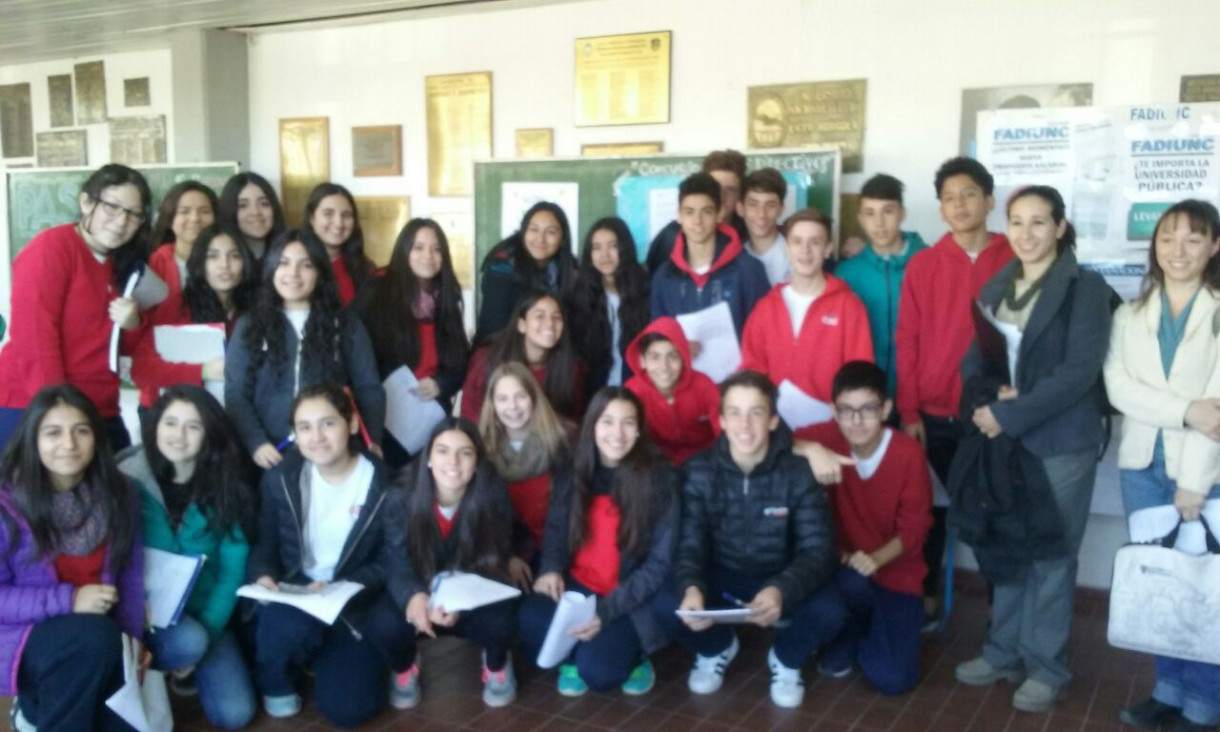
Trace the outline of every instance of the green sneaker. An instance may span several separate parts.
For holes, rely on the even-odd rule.
[[[622,684],[621,689],[625,695],[638,696],[648,693],[655,686],[655,671],[650,661],[645,659],[631,671],[628,679]]]
[[[582,696],[588,691],[588,687],[579,674],[577,667],[573,664],[565,664],[560,666],[557,685],[558,691],[562,696],[571,697],[577,697]]]

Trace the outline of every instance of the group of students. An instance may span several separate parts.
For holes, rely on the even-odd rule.
[[[210,722],[240,728],[262,707],[274,717],[298,713],[304,670],[312,671],[317,706],[329,721],[351,727],[391,705],[410,709],[421,697],[417,636],[453,633],[482,646],[483,701],[497,707],[515,698],[512,650],[534,659],[565,590],[597,595],[597,613],[558,672],[559,693],[648,692],[656,678],[647,656],[673,640],[696,655],[687,683],[693,693],[715,693],[739,647],[733,628],[699,615],[706,609],[747,607],[749,622],[776,629],[767,662],[776,705],[799,706],[806,660],[832,678],[859,670],[883,694],[902,694],[919,682],[919,631],[934,614],[947,514],[932,505],[932,472],[949,488],[952,519],[994,589],[984,651],[955,670],[966,685],[1020,680],[1011,703],[1030,713],[1053,709],[1070,677],[1066,659],[1076,567],[1109,405],[1125,414],[1119,457],[1126,510],[1171,503],[1192,521],[1220,475],[1220,402],[1214,310],[1220,307],[1220,217],[1211,203],[1186,200],[1167,209],[1154,232],[1144,295],[1119,307],[1102,277],[1078,265],[1062,196],[1051,187],[1025,187],[1007,202],[1008,237],[986,231],[994,181],[978,161],[954,157],[938,169],[934,185],[949,232],[931,247],[903,228],[903,183],[879,174],[862,187],[860,218],[869,246],[835,263],[829,217],[809,208],[781,220],[787,183],[771,168],[747,173],[740,153],[718,150],[680,186],[677,220],[658,234],[642,263],[627,226],[617,217],[596,221],[578,251],[562,208],[539,202],[483,262],[476,332],[468,339],[448,241],[435,221],[414,218],[401,232],[384,271],[369,263],[352,194],[330,182],[311,192],[301,229],[288,229],[272,187],[254,172],[233,176],[220,195],[192,181],[171,188],[154,218],[144,177],[123,165],[103,166],[81,188],[81,220],[40,233],[14,261],[11,338],[0,354],[0,526],[7,548],[0,563],[0,645],[18,729],[123,728],[102,702],[122,681],[120,633],[145,641],[147,662],[170,673],[176,690],[196,690]],[[1125,722],[1210,730],[1220,721],[1220,668],[1160,658],[1152,698],[1123,712]],[[144,631],[141,545],[208,557],[181,621],[169,628]],[[742,345],[742,369],[718,385],[692,366],[702,346],[686,337],[676,317],[726,303]],[[385,429],[385,378],[404,366],[419,380],[414,393],[450,412],[415,455]],[[239,605],[234,590],[245,581],[288,592],[341,580],[365,586],[330,626],[282,603]],[[517,585],[526,596],[455,614],[429,602],[437,574],[463,570]],[[212,323],[229,334],[225,357],[200,365],[167,362],[156,351],[155,326]],[[110,331],[117,325],[141,396],[142,444],[134,448],[118,415],[119,378],[108,365]],[[131,273],[146,265],[168,285],[169,297],[146,312],[121,291]],[[785,388],[821,404],[826,420],[785,426],[778,407]],[[203,387],[223,380],[224,406]],[[1000,356],[978,328],[1002,339]]]

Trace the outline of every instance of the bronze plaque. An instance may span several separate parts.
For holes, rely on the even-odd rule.
[[[77,125],[104,123],[107,121],[107,112],[104,67],[102,60],[74,65],[76,99]]]
[[[410,199],[405,196],[355,196],[360,223],[364,236],[366,256],[378,267],[387,267],[399,233],[410,219]]]
[[[329,121],[327,117],[289,118],[279,120],[279,131],[282,203],[285,217],[289,227],[298,227],[302,225],[304,208],[309,194],[315,186],[330,179],[329,137]]]
[[[130,107],[151,106],[150,84],[148,77],[124,79],[124,99],[125,107]]]
[[[43,132],[37,133],[37,164],[39,168],[58,167],[84,167],[88,165],[87,146],[87,135],[85,130],[66,130],[64,131]]]
[[[548,158],[554,155],[554,128],[520,128],[515,131],[516,155],[517,159],[536,158]]]
[[[670,118],[671,31],[579,38],[575,42],[575,126],[592,126],[668,123]]]
[[[1207,75],[1185,75],[1181,77],[1179,102],[1184,103],[1216,102],[1220,100],[1220,74],[1211,74]]]
[[[477,159],[490,159],[492,155],[492,75],[490,71],[425,77],[429,181],[429,194],[435,196],[470,196],[473,192],[473,162]]]
[[[352,127],[352,145],[353,175],[359,177],[388,176],[398,176],[402,174],[402,152],[401,145],[402,129],[401,125]]]
[[[111,161],[131,166],[166,163],[166,115],[152,115],[150,116],[122,117],[111,118],[109,123]]]
[[[48,88],[50,119],[50,126],[55,127],[71,127],[74,123],[73,90],[72,74],[48,76]]]
[[[0,85],[0,153],[5,158],[13,158],[30,157],[34,155],[34,145],[31,100],[31,85],[27,83]]]
[[[659,141],[651,142],[608,143],[584,144],[581,148],[581,155],[585,157],[603,157],[632,156],[664,153],[664,143]]]
[[[830,145],[838,145],[843,151],[843,173],[861,172],[866,105],[867,80],[859,80],[801,83],[748,87],[748,140],[750,148],[787,148]]]

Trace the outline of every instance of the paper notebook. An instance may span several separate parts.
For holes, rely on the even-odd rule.
[[[149,621],[153,628],[167,628],[176,623],[181,616],[207,557],[182,555],[155,548],[144,547],[144,570],[145,598],[148,604],[150,617]]]

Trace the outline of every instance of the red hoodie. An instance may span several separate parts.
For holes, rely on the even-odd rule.
[[[643,401],[648,432],[659,449],[676,465],[680,465],[696,453],[710,446],[720,434],[719,413],[719,390],[710,378],[692,368],[689,344],[677,321],[669,317],[661,317],[654,321],[634,339],[625,352],[625,360],[635,375],[624,384]],[[662,335],[674,344],[683,362],[683,370],[673,390],[672,400],[667,400],[654,385],[643,368],[640,341],[651,332]]]
[[[744,251],[739,237],[735,230],[725,224],[721,223],[717,225],[717,234],[726,236],[729,240],[719,254],[714,259],[709,269],[701,274],[694,271],[687,260],[686,251],[685,234],[680,229],[677,234],[670,258],[675,267],[689,276],[699,288],[704,287],[713,273],[725,266]]]
[[[799,335],[794,335],[791,316],[782,294],[788,284],[779,284],[758,303],[746,324],[742,340],[742,369],[754,370],[767,375],[776,386],[786,380],[817,400],[828,403],[832,402],[832,381],[844,362],[856,360],[874,361],[874,353],[867,312],[863,304],[842,280],[826,274],[826,286],[807,309]],[[803,439],[802,429],[796,436]]]
[[[949,232],[932,247],[917,253],[909,260],[902,283],[895,339],[897,374],[897,406],[903,425],[921,422],[920,411],[939,417],[958,416],[961,391],[960,366],[974,336],[971,304],[985,284],[1000,271],[1014,255],[1005,235],[992,233],[988,243],[973,262]]]

